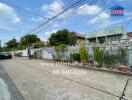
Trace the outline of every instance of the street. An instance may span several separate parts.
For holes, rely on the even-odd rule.
[[[31,59],[33,60],[29,60],[26,58],[12,58],[14,59],[5,60],[1,60],[0,63],[0,79],[3,79],[8,89],[5,89],[9,92],[7,97],[9,97],[12,99],[6,98],[1,100],[119,100],[119,96],[120,98],[124,89],[127,79],[132,77],[129,76],[121,75],[104,72],[97,71],[72,67],[46,63],[46,61],[41,60],[37,60]],[[126,89],[124,98],[128,100],[132,100],[132,80],[130,79],[129,81]],[[15,92],[11,90],[15,89],[17,94],[19,95],[19,99],[15,98],[13,92]],[[9,76],[10,77],[3,77],[2,74],[4,70]],[[0,85],[0,91],[2,94],[2,85]],[[4,96],[0,94],[0,97]],[[10,81],[10,83],[7,82]]]

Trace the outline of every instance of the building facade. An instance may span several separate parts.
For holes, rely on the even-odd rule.
[[[123,26],[119,26],[117,27],[109,28],[102,30],[94,32],[90,32],[86,34],[85,39],[86,46],[88,49],[90,55],[94,54],[93,53],[93,48],[94,46],[102,48],[106,49],[104,50],[107,51],[108,51],[113,54],[117,54],[118,49],[121,47],[124,47],[122,48],[126,49],[128,58],[127,60],[127,64],[128,66],[132,66],[132,32],[128,32],[128,33],[126,32]]]
[[[85,39],[87,43],[104,43],[109,42],[122,40],[127,39],[127,35],[123,26],[117,26],[119,27],[108,28],[94,32],[92,32],[86,33]]]
[[[77,38],[76,44],[79,45],[80,44],[84,44],[85,42],[85,35],[79,33],[75,33],[75,34]]]

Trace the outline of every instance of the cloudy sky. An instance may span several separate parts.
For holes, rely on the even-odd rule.
[[[40,29],[32,32],[39,34],[37,35],[43,40],[47,40],[51,33],[56,32],[57,30],[66,28],[70,30],[71,31],[75,31],[84,34],[88,32],[115,26],[122,25],[126,28],[127,31],[132,31],[132,8],[131,3],[132,5],[132,0],[99,0],[95,3],[92,5],[88,5],[94,0],[86,0],[86,2],[80,4],[79,6],[73,7],[67,11],[67,12],[45,25]],[[22,36],[28,32],[29,32],[34,28],[42,23],[44,23],[47,19],[52,17],[54,16],[65,9],[70,5],[76,2],[78,0],[0,0],[0,40],[2,40],[2,44],[3,43],[14,37],[18,39]],[[110,16],[110,8],[114,6],[119,5],[125,8],[125,15],[121,17],[114,17]],[[8,4],[8,3],[12,4],[29,11],[44,17],[45,19],[35,15],[27,13]]]

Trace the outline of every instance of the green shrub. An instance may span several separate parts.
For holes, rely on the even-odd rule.
[[[70,60],[79,61],[80,63],[80,54],[78,53],[74,53],[70,55]]]
[[[103,58],[104,50],[98,47],[95,47],[93,48],[94,52],[94,59],[97,63],[97,66],[100,67],[101,67]]]
[[[107,52],[104,54],[104,63],[108,65],[113,65],[115,60],[115,55],[111,54]]]
[[[123,48],[119,48],[118,52],[119,60],[121,64],[126,64],[127,60],[127,53],[125,49]]]
[[[65,56],[64,53],[67,49],[67,45],[63,44],[61,44],[55,47],[55,49],[56,54],[55,58],[60,61],[65,58],[63,57]]]
[[[87,49],[83,46],[81,46],[79,50],[80,58],[82,63],[83,62],[84,63],[88,61],[88,53]]]

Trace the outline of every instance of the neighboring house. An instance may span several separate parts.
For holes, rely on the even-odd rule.
[[[77,41],[76,44],[84,44],[85,42],[85,35],[83,35],[79,33],[75,33],[77,37]]]
[[[119,26],[117,27],[109,28],[101,30],[95,32],[91,32],[86,34],[86,42],[91,43],[103,43],[108,42],[119,41],[125,39],[127,39],[127,35],[123,26]]]
[[[49,43],[49,41],[44,41],[42,42],[44,45],[48,45]]]
[[[132,41],[132,32],[128,32],[127,35],[128,35],[128,39],[131,41]]]

